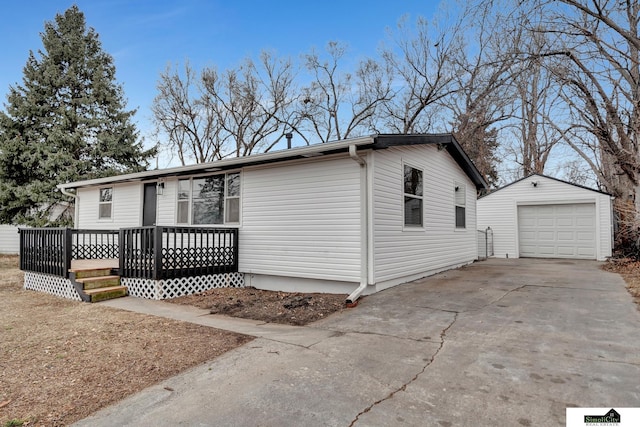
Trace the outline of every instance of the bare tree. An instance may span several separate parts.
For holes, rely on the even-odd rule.
[[[365,59],[359,62],[354,74],[340,70],[347,51],[346,45],[336,42],[330,42],[325,49],[329,58],[324,60],[314,51],[304,56],[306,69],[312,74],[312,81],[302,92],[300,113],[304,120],[304,125],[322,142],[349,138],[374,129],[375,123],[374,119],[381,105],[390,100],[392,96],[390,74],[385,67],[373,59]]]
[[[544,33],[535,28],[531,30],[525,30],[520,39],[520,48],[524,56],[520,63],[520,70],[513,80],[513,84],[515,96],[514,105],[516,109],[514,134],[516,138],[515,161],[521,166],[523,176],[527,176],[533,173],[543,174],[553,148],[562,140],[563,134],[557,131],[557,126],[552,119],[565,109],[559,97],[557,81],[544,65],[541,55],[549,50],[549,43]]]
[[[498,176],[497,166],[500,162],[497,152],[501,133],[507,125],[508,120],[513,118],[515,93],[513,83],[520,71],[518,55],[514,47],[520,43],[520,32],[518,27],[508,27],[505,23],[509,22],[495,6],[492,2],[481,2],[476,5],[470,5],[465,14],[469,22],[468,25],[465,49],[454,52],[454,59],[457,70],[454,81],[457,88],[451,96],[441,103],[442,108],[450,110],[452,115],[452,132],[480,171],[491,185],[497,184]]]
[[[169,67],[160,77],[158,88],[159,92],[154,101],[153,109],[157,131],[168,138],[168,146],[176,152],[183,165],[194,161],[200,163],[232,156],[243,156],[260,151],[269,151],[289,132],[299,132],[308,144],[307,138],[298,129],[301,118],[294,108],[295,72],[292,62],[287,59],[281,59],[263,51],[257,64],[248,58],[241,66],[221,73],[215,68],[204,68],[199,75],[187,64],[183,75]]]
[[[563,130],[564,139],[591,167],[608,191],[621,198],[635,201],[636,211],[640,210],[640,198],[638,194],[640,179],[640,39],[638,32],[640,21],[640,4],[638,0],[619,1],[611,0],[559,0],[566,7],[559,9],[555,7],[548,10],[548,21],[544,28],[545,33],[555,36],[557,46],[545,53],[550,68],[562,86],[561,94],[570,111],[570,120]]]
[[[463,49],[461,26],[461,21],[439,31],[434,26],[434,32],[424,18],[418,18],[413,29],[405,20],[399,22],[396,34],[392,34],[394,45],[383,50],[383,56],[388,66],[394,73],[394,81],[398,87],[397,92],[393,99],[385,103],[382,121],[385,128],[393,132],[404,134],[433,131],[436,116],[440,105],[457,90],[456,81],[459,70],[455,65],[455,53]]]
[[[208,110],[214,111],[224,131],[224,138],[235,141],[235,156],[245,156],[257,151],[269,151],[285,134],[285,129],[291,117],[290,111],[293,101],[294,75],[293,66],[290,60],[279,59],[266,52],[262,52],[259,65],[248,59],[238,68],[229,70],[222,74],[212,67],[202,71],[205,104]],[[296,123],[291,123],[292,127],[296,128]]]
[[[177,66],[174,70],[170,65],[161,75],[157,86],[158,93],[154,99],[152,107],[156,128],[159,133],[167,137],[166,145],[170,151],[177,153],[182,166],[193,162],[200,163],[222,158],[225,153],[223,142],[220,136],[222,128],[216,114],[205,106],[201,97],[202,87],[199,83],[197,72],[186,62],[182,76]]]

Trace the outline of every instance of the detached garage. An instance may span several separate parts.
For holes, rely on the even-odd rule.
[[[590,259],[604,260],[611,256],[613,236],[612,217],[612,197],[605,193],[539,174],[534,174],[508,185],[480,198],[477,203],[478,227],[482,231],[489,227],[493,230],[494,255],[498,257],[515,257]]]

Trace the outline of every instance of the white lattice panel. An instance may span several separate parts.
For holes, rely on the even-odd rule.
[[[244,287],[244,274],[235,272],[222,274],[190,277],[162,280],[122,278],[122,284],[128,288],[129,295],[149,299],[168,299],[186,295],[196,294],[213,288],[236,287]]]
[[[57,276],[32,272],[25,272],[24,283],[24,289],[32,290],[46,293],[61,297],[78,301],[82,301],[78,293],[69,279]]]
[[[127,278],[121,277],[121,284],[127,287],[130,296],[149,299],[159,299],[159,289],[161,285],[161,281],[151,280],[153,279]]]

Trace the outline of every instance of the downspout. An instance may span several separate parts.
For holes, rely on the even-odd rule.
[[[71,197],[74,199],[74,225],[72,226],[76,227],[78,223],[79,195],[76,193],[72,193],[68,191],[64,188],[58,187],[61,193],[66,196]]]
[[[360,221],[361,227],[361,240],[360,244],[361,248],[361,278],[359,287],[352,292],[346,299],[346,307],[356,307],[358,299],[362,294],[368,285],[368,196],[367,173],[367,164],[365,160],[359,156],[355,145],[349,145],[349,156],[360,165],[361,179],[361,207],[360,211],[361,215]]]

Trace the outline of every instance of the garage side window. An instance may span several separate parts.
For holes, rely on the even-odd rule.
[[[461,183],[455,182],[455,225],[457,229],[462,229],[466,228],[466,185]]]
[[[404,165],[404,225],[409,227],[422,226],[423,224],[423,171],[407,165]]]
[[[107,188],[101,188],[99,191],[99,219],[112,219],[112,204],[113,190],[112,186]]]

